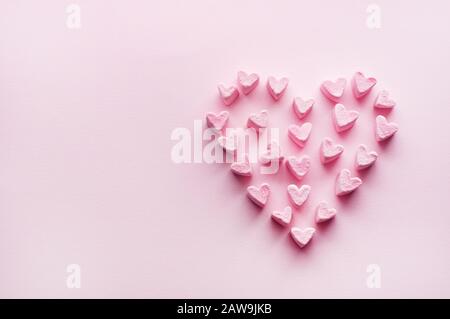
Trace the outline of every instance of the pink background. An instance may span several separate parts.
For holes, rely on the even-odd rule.
[[[66,29],[66,1],[8,1],[0,3],[0,297],[212,297],[296,298],[315,297],[450,297],[449,95],[449,1],[377,1],[382,13],[382,28],[374,31],[366,27],[368,1],[92,1],[80,1],[82,29]],[[312,136],[303,152],[314,159],[313,169],[304,181],[314,187],[311,197],[303,208],[295,212],[295,225],[311,226],[314,205],[324,198],[340,210],[336,220],[319,230],[308,249],[298,250],[286,232],[270,221],[270,211],[288,204],[284,187],[293,180],[284,169],[279,176],[255,176],[251,183],[269,181],[275,191],[266,209],[260,211],[245,198],[245,182],[233,176],[225,165],[175,164],[170,159],[172,129],[180,127],[192,128],[194,119],[203,119],[205,112],[222,110],[215,85],[234,82],[238,69],[260,73],[263,82],[251,96],[242,99],[233,107],[230,125],[242,125],[250,112],[268,108],[272,126],[285,129],[288,123],[299,123],[289,108],[292,96],[315,97],[318,103],[308,119],[314,124]],[[318,92],[320,81],[341,76],[350,77],[357,69],[380,79],[376,89],[387,88],[399,105],[387,118],[400,124],[399,134],[382,148],[373,139],[373,94],[361,103],[355,103],[347,86],[344,103],[362,113],[352,132],[339,137],[331,126],[330,105]],[[365,185],[345,201],[333,196],[333,178],[340,168],[351,167],[356,146],[362,142],[381,153],[377,165],[362,175]],[[327,135],[347,146],[343,158],[325,170],[318,161],[318,144]],[[270,102],[263,84],[269,75],[290,77],[290,85],[284,98],[277,103]],[[67,264],[80,264],[82,289],[66,288]],[[381,289],[369,289],[366,284],[368,264],[381,266]],[[282,147],[288,155],[299,151],[283,134]]]

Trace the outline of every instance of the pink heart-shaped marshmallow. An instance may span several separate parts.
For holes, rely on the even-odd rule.
[[[293,124],[288,127],[288,135],[294,143],[301,147],[305,147],[304,146],[309,137],[311,133],[312,128],[312,124],[308,122],[306,122],[300,126]]]
[[[389,123],[385,117],[379,114],[376,118],[376,140],[380,142],[385,140],[393,136],[398,130],[398,125],[395,123],[391,122]]]
[[[342,169],[338,175],[337,176],[335,184],[335,191],[337,196],[340,196],[348,194],[352,192],[358,188],[362,183],[361,179],[357,177],[351,177],[351,172],[347,169]]]
[[[288,169],[292,174],[293,176],[299,180],[300,180],[307,174],[310,169],[311,165],[311,160],[309,156],[305,155],[298,158],[294,156],[291,156],[287,158],[286,165]]]
[[[342,154],[344,150],[344,146],[340,144],[336,144],[329,138],[325,138],[322,142],[320,148],[320,159],[323,164],[325,164],[335,160]]]
[[[266,204],[268,200],[270,193],[270,185],[266,183],[263,183],[259,188],[256,186],[250,185],[252,186],[247,187],[247,195],[251,201],[255,203],[257,206],[264,207]]]
[[[290,206],[288,206],[282,211],[273,211],[271,217],[272,215],[272,219],[278,223],[283,226],[287,226],[291,222],[292,218],[292,210]]]
[[[342,132],[352,128],[359,116],[359,112],[352,110],[347,110],[345,106],[339,103],[335,105],[333,115],[335,126],[337,132]]]
[[[223,102],[226,106],[230,106],[237,99],[239,95],[239,91],[238,90],[235,86],[225,87],[225,86],[221,84],[218,86],[218,90]]]
[[[358,99],[368,94],[375,85],[376,85],[377,81],[375,78],[371,77],[368,78],[364,76],[361,72],[356,72],[353,77],[352,81],[352,85],[354,96]]]
[[[248,119],[247,123],[247,127],[256,129],[258,131],[259,129],[266,128],[268,124],[268,113],[266,110],[262,110],[259,114],[255,113],[252,113]]]
[[[335,102],[337,102],[342,96],[343,95],[346,84],[346,79],[342,78],[338,78],[335,82],[331,81],[328,80],[323,82],[320,88],[322,93],[329,99]]]
[[[308,244],[312,238],[315,232],[315,229],[311,227],[304,228],[304,229],[297,227],[292,227],[290,232],[291,236],[298,246],[302,248]]]
[[[375,108],[388,109],[392,109],[396,104],[396,102],[392,99],[389,96],[389,95],[388,91],[384,90],[380,91],[375,101],[374,106]]]
[[[240,86],[245,96],[255,89],[259,82],[259,77],[256,73],[248,74],[242,71],[238,71],[238,83]]]
[[[285,91],[288,85],[289,81],[288,79],[284,77],[278,80],[272,76],[271,75],[268,79],[267,84],[267,88],[269,93],[272,97],[274,100],[278,100],[281,98]]]
[[[281,162],[285,159],[281,152],[281,149],[277,142],[274,140],[267,146],[267,150],[262,153],[259,158],[260,158],[260,162],[264,165],[269,165],[273,162],[276,161]]]
[[[213,128],[219,131],[222,130],[225,126],[229,118],[229,112],[225,111],[223,111],[218,114],[216,114],[212,112],[208,112],[206,116],[206,120],[207,124],[208,127]]]
[[[294,98],[292,106],[295,113],[299,119],[303,119],[312,109],[314,105],[314,100],[312,99],[304,100],[299,97],[295,97],[297,98]]]
[[[316,223],[321,223],[329,220],[333,218],[334,218],[338,211],[334,208],[330,208],[326,202],[320,202],[316,209],[316,213],[315,218]]]
[[[235,152],[237,149],[237,143],[235,137],[236,136],[226,136],[222,135],[218,137],[217,141],[220,147],[225,151],[231,153]]]
[[[311,190],[311,186],[307,185],[303,185],[299,188],[298,186],[294,184],[290,184],[287,188],[287,192],[289,197],[291,201],[295,206],[300,207],[308,198]]]
[[[252,174],[252,168],[247,155],[246,154],[243,161],[237,161],[232,163],[230,167],[231,171],[236,174],[238,175],[245,176],[251,176]]]
[[[362,144],[358,146],[358,148],[356,154],[355,164],[357,169],[360,170],[367,168],[374,164],[377,159],[378,155],[375,151],[371,151],[371,152],[368,151],[366,146]]]

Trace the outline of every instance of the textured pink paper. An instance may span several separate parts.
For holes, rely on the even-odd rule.
[[[205,297],[294,298],[317,297],[450,297],[450,210],[449,133],[450,99],[449,90],[448,1],[436,1],[431,5],[407,1],[377,1],[382,13],[382,29],[368,30],[366,23],[368,1],[208,1],[135,1],[77,0],[82,10],[82,29],[66,29],[65,1],[8,1],[0,5],[0,297],[173,297],[182,298]],[[301,251],[283,229],[271,221],[270,212],[287,206],[285,191],[275,195],[261,212],[246,197],[246,182],[232,174],[226,165],[178,164],[170,162],[171,131],[178,126],[193,129],[193,119],[203,120],[205,112],[225,109],[217,95],[217,83],[235,83],[238,69],[261,75],[260,85],[248,96],[243,95],[234,103],[229,125],[244,126],[249,113],[284,108],[270,119],[274,125],[299,122],[291,108],[293,96],[316,99],[316,104],[305,120],[314,123],[314,131],[301,153],[283,132],[281,149],[310,155],[316,165],[303,180],[314,188],[310,198],[295,214],[293,225],[306,228],[313,222],[315,205],[323,199],[340,212],[333,221],[319,227],[312,242]],[[356,70],[380,80],[370,94],[356,103],[348,84],[342,102],[362,114],[348,134],[337,135],[331,121],[331,103],[318,91],[321,81],[345,76],[348,81]],[[365,184],[347,199],[335,199],[333,177],[343,167],[353,167],[356,146],[362,143],[381,154],[376,164],[361,175]],[[387,118],[401,125],[398,134],[382,146],[374,141],[373,126],[365,124],[376,116],[371,106],[378,90],[387,89],[398,104]],[[346,146],[343,157],[323,168],[319,161],[318,145],[325,135]],[[290,78],[285,95],[275,104],[264,86],[269,75]],[[66,288],[66,265],[74,263],[82,267],[81,289]],[[279,178],[252,178],[251,185],[267,181],[276,189],[285,189],[292,177],[284,169]],[[366,267],[377,263],[381,269],[381,289],[368,289]]]

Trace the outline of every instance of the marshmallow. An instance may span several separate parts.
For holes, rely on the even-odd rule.
[[[275,78],[271,75],[268,79],[267,84],[267,88],[269,93],[272,97],[274,100],[278,100],[281,98],[285,91],[288,85],[289,81],[288,79],[284,77],[279,80]]]
[[[255,203],[257,206],[264,207],[266,204],[268,200],[270,193],[270,185],[266,183],[263,183],[259,188],[255,186],[251,186],[247,187],[247,195],[251,201]]]
[[[327,203],[323,201],[324,202],[320,202],[316,209],[316,213],[315,218],[316,223],[321,223],[329,220],[333,218],[334,218],[338,211],[334,208],[330,208]]]
[[[307,116],[312,109],[314,104],[314,100],[312,99],[304,100],[299,97],[295,97],[297,98],[294,98],[292,106],[295,113],[299,119],[302,119]]]
[[[213,128],[219,131],[223,129],[225,126],[229,118],[229,112],[225,111],[223,111],[218,114],[216,114],[212,112],[208,112],[206,116],[206,122],[208,127]]]
[[[296,227],[292,227],[290,232],[291,236],[300,248],[302,248],[307,245],[312,238],[315,232],[315,229],[311,227],[304,228],[304,229]]]
[[[322,142],[320,148],[320,159],[323,164],[325,164],[335,160],[341,155],[344,150],[344,146],[340,144],[334,144],[332,140],[329,138],[325,138]]]
[[[320,88],[322,93],[329,99],[332,101],[337,102],[342,96],[343,95],[346,84],[346,80],[344,78],[340,78],[335,81],[337,82],[328,81],[328,80],[323,82]]]
[[[235,174],[243,176],[251,176],[252,174],[252,168],[247,155],[245,155],[245,157],[243,161],[237,161],[232,163],[230,167],[231,171]]]
[[[280,225],[285,226],[289,225],[292,219],[292,210],[290,206],[288,206],[282,211],[273,211],[271,216],[273,220],[280,224]]]
[[[335,126],[337,132],[342,132],[352,128],[359,116],[359,112],[352,110],[347,110],[343,104],[339,103],[335,105],[333,115]]]
[[[398,130],[398,125],[395,123],[391,122],[389,123],[385,117],[379,114],[376,118],[376,140],[380,142],[385,140],[389,138],[395,134]]]
[[[266,128],[268,124],[268,113],[266,110],[262,110],[259,114],[255,113],[252,113],[248,119],[247,123],[247,127],[256,129],[258,131],[259,129]]]
[[[375,151],[371,151],[371,152],[368,151],[366,146],[362,144],[360,145],[359,145],[356,153],[356,157],[355,164],[357,169],[360,170],[367,168],[374,164],[377,159],[378,155]]]
[[[256,73],[248,74],[242,71],[238,71],[238,83],[241,88],[244,95],[248,95],[249,93],[255,89],[259,82],[259,77]]]
[[[348,194],[352,192],[358,188],[362,183],[361,179],[357,177],[351,177],[351,172],[347,169],[342,169],[338,175],[337,176],[335,186],[335,191],[337,196],[340,196]]]
[[[281,162],[284,160],[284,156],[281,154],[281,150],[280,147],[276,141],[272,141],[267,147],[267,150],[260,155],[260,162],[264,165],[270,165],[273,161],[277,161]]]
[[[376,85],[377,81],[375,78],[371,77],[367,78],[360,72],[356,72],[353,77],[352,82],[352,87],[354,95],[357,99],[358,99],[368,94],[375,85]]]
[[[230,106],[238,97],[239,96],[239,92],[237,88],[235,86],[225,87],[224,85],[220,84],[218,87],[219,93],[221,97],[223,102],[226,106]]]
[[[312,128],[312,124],[308,122],[306,122],[300,126],[293,124],[289,126],[288,131],[288,135],[294,143],[303,148],[310,135]]]
[[[218,137],[217,141],[221,148],[225,151],[230,153],[234,153],[237,149],[237,144],[235,140],[235,136],[226,136],[222,135]]]
[[[374,106],[376,108],[388,109],[392,109],[396,104],[396,102],[389,97],[389,93],[385,90],[381,90],[383,91],[380,91],[375,101]]]
[[[293,176],[299,180],[300,180],[307,174],[310,169],[311,163],[310,157],[306,155],[305,155],[298,158],[294,156],[291,156],[287,158],[286,165],[288,169],[292,174]]]
[[[287,188],[288,195],[291,201],[295,206],[300,207],[308,198],[311,190],[311,186],[307,185],[303,185],[299,188],[298,186],[294,184],[290,184]]]

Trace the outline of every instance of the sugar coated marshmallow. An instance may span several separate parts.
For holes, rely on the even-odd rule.
[[[342,154],[344,150],[344,146],[340,144],[335,144],[331,139],[327,137],[322,142],[320,148],[320,159],[323,164],[325,164],[331,162],[335,160]]]
[[[234,86],[226,87],[221,84],[218,86],[218,90],[223,102],[226,106],[229,106],[234,103],[235,100],[239,97],[239,93],[238,89]]]
[[[234,153],[237,149],[237,143],[235,137],[236,136],[225,136],[223,135],[218,137],[217,142],[221,148],[225,151],[230,153]]]
[[[334,208],[329,207],[327,203],[323,201],[318,204],[318,205],[316,209],[315,219],[316,223],[322,223],[334,218],[338,211]]]
[[[362,183],[361,179],[357,177],[352,177],[351,174],[350,170],[346,169],[342,169],[337,176],[335,184],[335,191],[337,196],[342,196],[350,193],[357,189]]]
[[[244,95],[247,95],[254,90],[257,86],[259,82],[259,77],[256,73],[248,74],[242,71],[238,71],[238,83]]]
[[[277,142],[274,140],[267,146],[267,150],[263,152],[260,156],[260,162],[264,165],[269,165],[273,162],[276,161],[281,162],[285,159],[281,152],[281,149]]]
[[[352,110],[347,110],[345,106],[339,103],[335,105],[333,114],[333,118],[335,126],[337,132],[342,132],[352,128],[359,116],[359,112]]]
[[[207,124],[208,127],[213,128],[219,131],[223,129],[228,121],[229,117],[229,112],[227,111],[223,111],[218,114],[216,114],[212,112],[208,112],[206,116],[206,120]]]
[[[269,93],[272,97],[274,100],[278,100],[281,98],[285,91],[288,85],[289,81],[288,79],[284,77],[280,79],[276,79],[275,77],[271,76],[268,79],[267,84],[267,88]]]
[[[390,138],[391,137],[398,131],[398,126],[397,124],[392,122],[388,122],[386,118],[382,115],[378,115],[376,118],[376,140],[380,142]]]
[[[356,72],[353,77],[352,82],[352,87],[354,95],[357,99],[361,98],[369,93],[374,86],[376,85],[377,81],[375,78],[371,77],[366,77],[360,72]]]
[[[388,109],[392,109],[394,106],[395,108],[396,103],[394,100],[389,97],[389,95],[388,91],[384,90],[383,90],[381,91],[380,91],[375,101],[374,106],[375,108]]]
[[[236,161],[231,164],[230,168],[233,173],[237,175],[246,176],[251,176],[252,174],[252,167],[250,163],[247,155],[245,155],[243,160],[241,161]]]
[[[358,146],[356,154],[355,165],[358,170],[361,170],[369,167],[373,165],[377,159],[379,157],[378,156],[377,152],[373,151],[368,151],[366,146],[362,144]]]
[[[254,128],[258,131],[259,129],[266,128],[268,124],[268,114],[267,110],[263,110],[259,113],[252,113],[249,117],[247,122],[247,126],[250,128]]]
[[[301,248],[302,248],[308,244],[312,238],[315,232],[315,229],[311,227],[303,228],[296,227],[292,227],[290,233],[292,238],[297,245]]]
[[[283,226],[285,226],[289,225],[292,219],[292,210],[290,206],[286,206],[283,211],[273,211],[271,216],[274,221]]]
[[[296,114],[299,119],[302,119],[308,115],[311,111],[314,105],[314,100],[312,99],[304,100],[299,97],[295,97],[297,98],[294,98],[292,106],[295,114]]]
[[[304,204],[304,203],[308,198],[311,191],[311,186],[305,184],[300,187],[294,184],[290,184],[287,188],[288,197],[295,206],[299,207]]]
[[[263,207],[265,206],[267,202],[270,195],[270,185],[266,183],[263,183],[260,187],[254,186],[253,185],[248,187],[247,190],[247,194],[248,198],[258,206]]]
[[[306,122],[301,125],[301,126],[293,124],[288,127],[288,135],[294,143],[301,147],[305,147],[304,146],[309,137],[311,133],[312,128],[312,124],[308,122]]]
[[[309,156],[308,155],[304,155],[298,158],[294,156],[289,156],[286,161],[286,165],[288,169],[294,177],[300,180],[309,172],[311,165],[311,160]]]
[[[325,97],[326,97],[332,101],[337,102],[342,96],[343,95],[346,84],[346,79],[342,78],[338,78],[335,82],[327,80],[322,83],[320,88]]]

